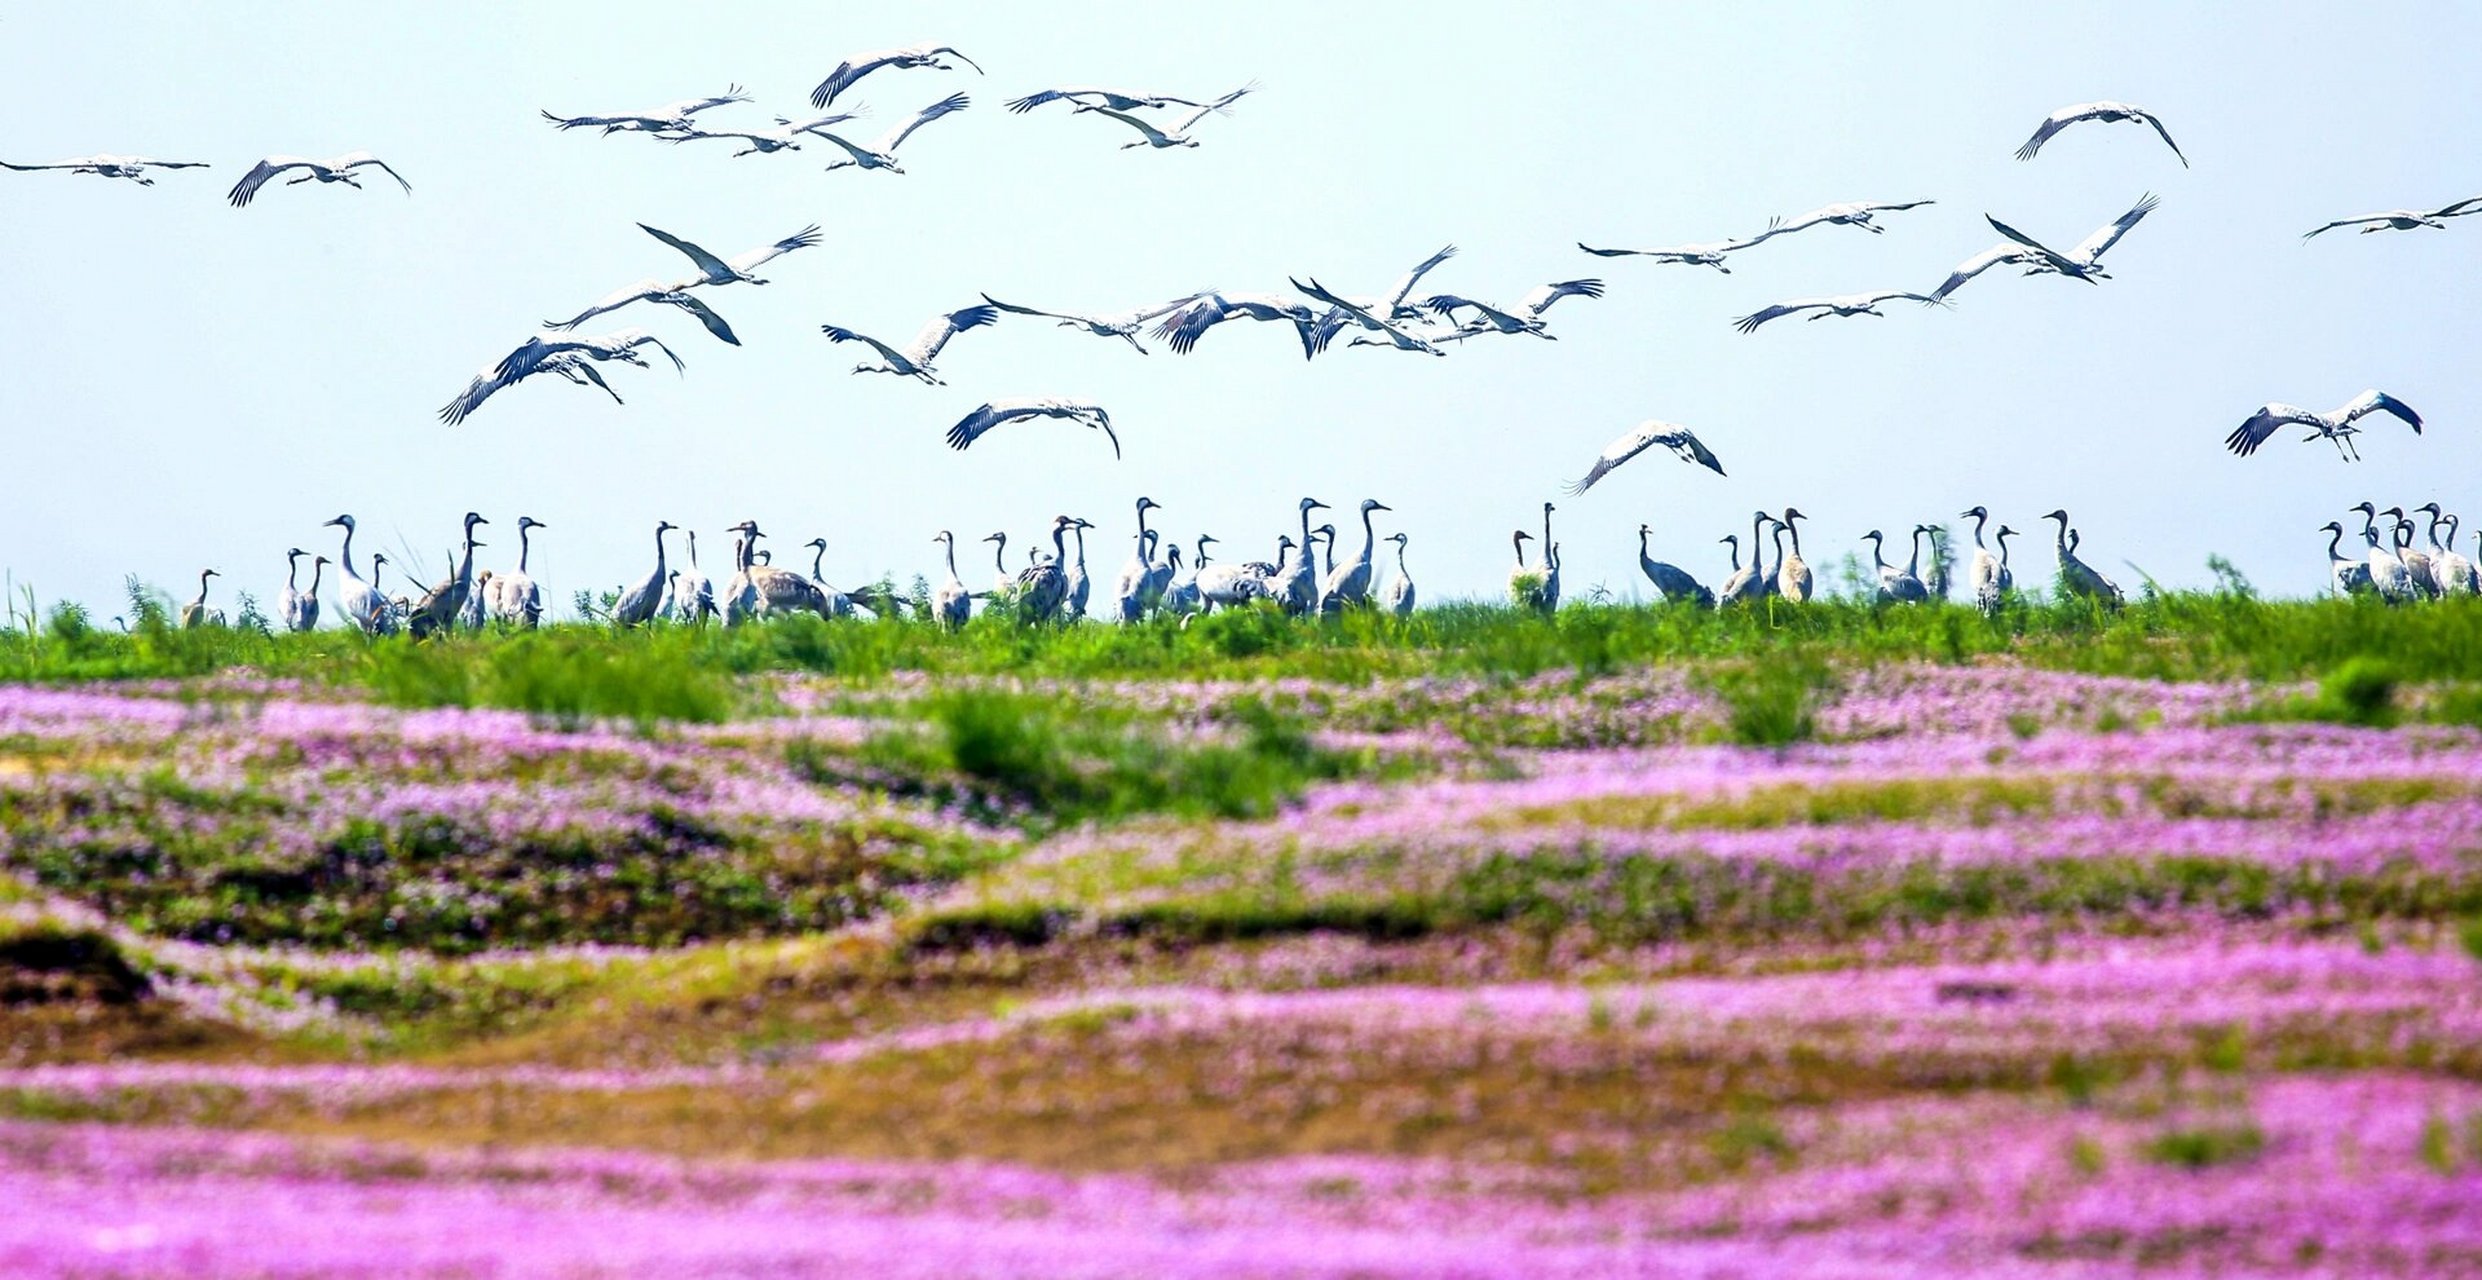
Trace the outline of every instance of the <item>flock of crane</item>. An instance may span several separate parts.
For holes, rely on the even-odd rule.
[[[2362,515],[2366,558],[2346,558],[2338,549],[2346,530],[2341,522],[2331,521],[2320,528],[2331,535],[2328,551],[2331,581],[2338,595],[2372,594],[2393,604],[2448,596],[2482,594],[2482,574],[2477,574],[2477,563],[2455,550],[2461,521],[2434,501],[2412,509],[2429,517],[2425,549],[2415,545],[2414,521],[2402,506],[2379,511],[2366,500],[2350,509]],[[2383,540],[2376,521],[2383,514],[2393,521],[2389,535]],[[2477,552],[2482,554],[2482,529],[2476,529]],[[2439,535],[2443,525],[2448,532],[2444,543]]]
[[[904,346],[839,323],[819,326],[829,343],[862,345],[876,355],[853,368],[943,386],[936,363],[955,339],[1012,315],[1040,318],[1147,353],[1141,330],[1186,355],[1215,327],[1236,320],[1289,323],[1309,359],[1350,331],[1348,344],[1444,356],[1450,345],[1492,335],[1551,338],[1545,315],[1562,299],[1603,297],[1601,279],[1548,281],[1507,305],[1462,293],[1416,294],[1422,280],[1458,253],[1451,244],[1421,260],[1377,294],[1340,293],[1314,278],[1287,277],[1291,292],[1196,291],[1112,314],[1020,306],[993,298],[933,315]],[[741,344],[731,324],[706,299],[717,288],[768,283],[758,270],[822,241],[817,225],[729,258],[682,236],[641,223],[643,231],[689,260],[688,273],[643,278],[557,320],[488,365],[438,413],[445,423],[461,423],[500,392],[541,373],[621,399],[602,372],[609,363],[649,367],[648,348],[684,370],[677,352],[645,327],[577,336],[586,321],[644,303],[685,312],[721,343]],[[1395,580],[1372,592],[1376,501],[1363,502],[1360,555],[1338,565],[1334,531],[1309,526],[1316,501],[1301,501],[1299,538],[1284,534],[1271,561],[1211,563],[1203,536],[1190,563],[1145,522],[1153,500],[1140,499],[1135,555],[1115,585],[1114,616],[1189,613],[1265,598],[1298,615],[1373,603],[1405,612],[1415,599],[1397,532]],[[669,144],[734,141],[737,156],[794,152],[820,142],[841,156],[827,167],[905,173],[896,153],[920,129],[972,105],[962,92],[930,102],[869,145],[838,129],[869,109],[830,110],[855,84],[881,70],[981,68],[952,46],[927,44],[848,57],[810,93],[817,115],[756,130],[720,127],[724,109],[752,101],[739,87],[638,112],[541,116],[557,129],[643,135]],[[886,597],[860,602],[821,579],[772,566],[754,521],[735,527],[734,575],[720,595],[700,570],[691,533],[688,569],[669,568],[659,523],[655,572],[620,595],[610,614],[621,625],[814,612],[835,616],[894,607]],[[374,554],[368,579],[352,562],[353,519],[345,515],[336,602],[351,625],[371,632],[539,622],[542,598],[524,563],[533,518],[520,520],[517,568],[478,575],[471,565],[480,516],[469,513],[456,571],[416,599],[386,596],[377,583],[385,558]],[[1877,316],[1894,300],[1947,308],[1962,286],[1999,266],[2097,284],[2111,278],[2103,257],[2160,204],[2151,194],[2065,252],[1986,214],[2002,241],[1959,264],[1937,288],[1785,299],[1735,320],[1744,333],[1785,317]],[[968,591],[956,572],[954,538],[943,531],[948,573],[927,606],[940,621],[960,624],[983,597],[1034,623],[1086,615],[1085,520],[1061,515],[1048,529],[1049,550],[983,592]],[[1641,566],[1665,598],[1723,605],[1772,595],[1807,600],[1812,577],[1800,554],[1799,511],[1754,515],[1745,567],[1733,534],[1731,574],[1716,591],[1647,554],[1641,526]],[[1195,98],[1091,86],[1043,89],[1007,103],[1019,115],[1059,103],[1134,130],[1128,148],[1198,147],[1197,128],[1257,90],[1257,84]],[[1884,234],[1880,219],[1933,201],[1832,203],[1738,239],[1650,248],[1576,247],[1590,255],[1731,270],[1732,259],[1774,239],[1832,225]],[[2245,457],[2286,427],[2332,442],[2345,459],[2357,458],[2358,422],[2379,412],[2422,431],[2422,417],[2397,397],[2373,390],[2328,413],[2268,402],[2227,437],[2227,447]],[[2338,585],[2405,599],[2470,580],[2473,565],[2435,540],[2431,556],[2413,549],[2407,520],[2386,547],[2369,522],[2370,562],[2350,584],[2331,543]],[[1103,432],[1118,457],[1122,443],[1104,406],[1077,397],[994,397],[946,430],[958,450],[1005,423],[1053,417]],[[376,167],[411,194],[408,181],[371,151],[321,160],[274,154],[255,163],[228,193],[231,205],[247,208],[269,182],[360,185],[360,171]],[[1580,495],[1618,466],[1655,447],[1723,475],[1720,459],[1686,426],[1651,419],[1609,444],[1568,492]],[[2053,111],[2015,154],[2029,161],[2063,131],[2082,123],[2137,123],[2153,130],[2185,168],[2189,163],[2161,119],[2138,106],[2101,100]],[[1920,572],[1921,540],[1941,531],[1919,524],[1905,566],[1888,563],[1880,531],[1869,532],[1879,600],[1897,604],[1945,596],[1947,585]],[[1521,604],[1557,606],[1560,562],[1547,504],[1537,563],[1526,564],[1527,531],[1518,531],[1511,591]],[[2306,233],[2432,230],[2482,209],[2481,196],[2432,209],[2401,209],[2332,221]],[[1973,597],[1991,609],[2012,589],[2004,524],[1985,545],[1986,512],[1974,508]],[[102,154],[9,170],[63,170],[153,185],[155,171],[206,167],[202,163]],[[2112,603],[2120,590],[2075,557],[2076,533],[2056,510],[2061,589]],[[316,625],[325,556],[315,556],[307,592],[289,574],[281,622],[301,630]],[[182,620],[204,625],[216,616],[205,602],[210,571]],[[1775,567],[1760,564],[1772,533]]]

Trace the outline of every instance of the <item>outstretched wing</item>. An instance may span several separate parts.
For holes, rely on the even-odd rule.
[[[1202,106],[1177,124],[1175,132],[1185,134],[1211,114],[1229,114],[1230,107],[1236,102],[1259,88],[1258,82],[1254,81],[1238,89],[1223,95]]]
[[[1386,309],[1391,315],[1401,307],[1412,289],[1422,277],[1458,252],[1455,244],[1449,244],[1427,258],[1401,277],[1383,297]]]
[[[2295,425],[2323,425],[2316,414],[2296,406],[2279,403],[2266,404],[2226,437],[2225,444],[2229,450],[2238,456],[2249,457],[2278,430]]]
[[[726,261],[726,267],[745,274],[778,257],[799,249],[815,246],[821,242],[821,233],[818,224],[812,224],[801,231],[767,246],[740,254]]]
[[[2043,145],[2069,124],[2085,117],[2073,113],[2074,108],[2065,108],[2047,117],[2034,133],[2015,153],[2020,162],[2032,160]]]
[[[1606,447],[1586,476],[1567,487],[1571,496],[1582,494],[1604,475],[1648,449],[1659,445],[1677,451],[1684,460],[1708,467],[1719,475],[1725,474],[1719,461],[1688,428],[1651,418]]]
[[[2190,167],[2183,154],[2160,119],[2151,112],[2137,111],[2135,115],[2153,128],[2186,168]]]
[[[1095,113],[1120,121],[1136,129],[1152,143],[1159,146],[1167,144],[1169,140],[1167,135],[1150,124],[1126,113],[1112,108],[1095,108]]]
[[[709,306],[689,293],[676,291],[663,295],[659,300],[691,313],[714,336],[727,344],[739,346],[741,342],[725,320]]]
[[[727,104],[748,102],[752,100],[739,84],[730,85],[725,95],[682,100],[667,104],[656,114],[664,116],[686,116]]]
[[[814,89],[811,99],[814,106],[822,109],[859,79],[894,60],[902,51],[890,50],[857,55],[842,62]]]
[[[516,379],[508,377],[495,369],[479,375],[472,379],[467,388],[440,409],[438,415],[443,423],[453,426],[459,424],[499,390],[513,383]]]
[[[1086,322],[1088,318],[1069,314],[1052,312],[1034,308],[1008,304],[995,299],[986,293],[981,295],[987,304],[999,310],[1017,314],[1082,322]]]
[[[2375,412],[2383,412],[2393,415],[2408,424],[2418,435],[2424,426],[2421,416],[2405,403],[2386,393],[2373,389],[2365,391],[2344,407],[2342,414],[2344,422],[2350,423]]]
[[[1176,354],[1188,355],[1206,331],[1226,318],[1230,313],[1220,299],[1211,295],[1188,306],[1168,314],[1152,332],[1155,337],[1165,340]]]
[[[2461,216],[2482,212],[2482,196],[2477,196],[2452,203],[2435,211],[2432,216],[2438,218]]]
[[[228,194],[228,202],[237,208],[246,207],[258,192],[275,174],[297,167],[314,167],[314,162],[305,158],[290,156],[271,156],[260,161],[241,178]]]
[[[731,279],[734,273],[731,267],[700,246],[643,223],[638,223],[642,230],[687,256],[705,277],[711,280]]]
[[[1734,321],[1735,327],[1742,333],[1751,333],[1758,327],[1774,319],[1801,311],[1826,305],[1816,300],[1799,300],[1771,305]]]
[[[1577,279],[1546,284],[1532,291],[1519,301],[1518,307],[1532,317],[1538,318],[1553,304],[1565,297],[1601,298],[1605,286],[1600,279]]]
[[[992,324],[996,319],[998,308],[988,305],[970,307],[936,317],[917,334],[906,355],[917,366],[929,365],[936,358],[951,338],[960,331]]]
[[[2302,238],[2306,240],[2329,230],[2371,223],[2384,223],[2390,221],[2390,215],[2377,214],[2331,221],[2305,233]]]
[[[340,171],[369,166],[379,167],[400,184],[405,193],[410,194],[411,190],[410,184],[390,166],[368,151],[355,151],[328,163],[328,168]]]
[[[1983,251],[1959,265],[1933,293],[1934,297],[1944,300],[1968,281],[1994,266],[2009,263],[2022,263],[2034,259],[2030,252],[2002,244]]]
[[[840,343],[852,341],[861,342],[875,349],[892,365],[903,365],[911,363],[905,354],[868,335],[833,325],[822,325],[820,330],[834,342]]]
[[[964,109],[971,104],[969,97],[960,92],[922,109],[909,121],[880,142],[877,147],[880,152],[892,154],[914,131],[931,121]]]
[[[2078,265],[2035,240],[1991,216],[1986,213],[1986,221],[2003,236],[2034,251],[2056,267],[2072,272]]]
[[[542,327],[549,330],[562,331],[572,330],[594,316],[611,312],[636,301],[653,297],[667,291],[663,283],[649,278],[615,291],[565,321],[546,321]]]
[[[2148,192],[2131,209],[2112,223],[2098,230],[2077,245],[2071,255],[2083,263],[2093,263],[2149,213],[2159,206],[2159,198]]]
[[[974,440],[1003,422],[1030,415],[1038,411],[1030,408],[999,410],[992,404],[986,403],[962,418],[947,431],[945,439],[952,448],[960,450],[967,448]]]

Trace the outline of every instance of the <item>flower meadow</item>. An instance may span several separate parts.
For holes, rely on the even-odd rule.
[[[2331,715],[2312,685],[2076,674],[1992,659],[1959,665],[1825,661],[1781,679],[1704,661],[1529,675],[744,676],[729,716],[697,725],[386,704],[350,687],[229,672],[201,679],[0,689],[0,1274],[43,1276],[1739,1277],[2482,1276],[2482,731],[2426,715]]]

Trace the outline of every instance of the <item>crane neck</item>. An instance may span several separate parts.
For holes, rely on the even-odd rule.
[[[955,559],[955,546],[953,538],[943,539],[945,550],[945,561],[948,574],[952,581],[958,578]]]
[[[1911,544],[1906,571],[1908,575],[1919,577],[1920,544],[1923,536],[1922,530],[1916,527],[1911,536]]]
[[[311,595],[315,597],[319,591],[323,577],[324,561],[314,558],[314,576],[310,588]]]
[[[288,575],[287,584],[288,590],[296,590],[297,582],[299,555],[288,555]],[[2437,541],[2434,534],[2433,542]]]
[[[518,567],[518,571],[521,575],[530,572],[528,567],[530,556],[530,540],[531,524],[519,528],[520,546],[520,559]]]
[[[2329,552],[2331,562],[2345,562],[2346,558],[2341,555],[2339,549],[2344,530],[2339,526],[2332,531]]]
[[[349,576],[356,577],[360,576],[353,566],[351,550],[355,529],[353,523],[346,523],[344,527],[343,541],[340,557],[344,572]],[[374,583],[376,579],[377,567],[374,563]]]

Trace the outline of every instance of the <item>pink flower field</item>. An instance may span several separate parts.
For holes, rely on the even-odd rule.
[[[2265,714],[2297,690],[1891,664],[1840,679],[1799,742],[1737,746],[1717,693],[1659,670],[1584,680],[1018,684],[1161,727],[1169,751],[1242,741],[1242,704],[1304,719],[1322,771],[1270,813],[1156,809],[1067,822],[912,753],[928,683],[780,682],[764,714],[698,728],[558,727],[497,711],[406,711],[282,684],[0,691],[0,1274],[39,1276],[1737,1277],[2482,1276],[2482,734],[2454,726],[2351,727]]]

